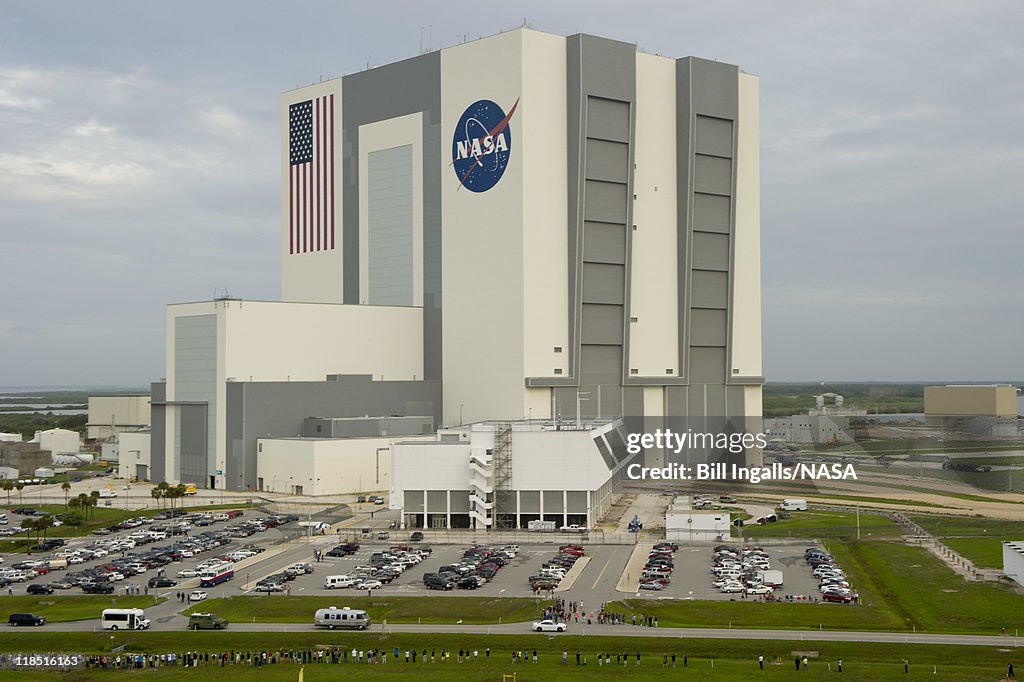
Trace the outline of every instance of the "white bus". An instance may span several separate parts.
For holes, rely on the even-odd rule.
[[[365,610],[352,609],[348,607],[340,608],[333,607],[318,609],[315,614],[314,621],[315,626],[331,629],[356,629],[365,630],[371,625],[371,618]]]
[[[135,608],[123,609],[112,608],[103,610],[101,616],[101,625],[103,629],[114,630],[124,629],[127,630],[142,630],[147,629],[150,625],[150,620],[146,618],[142,609]]]

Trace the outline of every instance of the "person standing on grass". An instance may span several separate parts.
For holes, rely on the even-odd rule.
[[[763,671],[764,669],[764,658],[763,654],[758,656],[759,669]]]

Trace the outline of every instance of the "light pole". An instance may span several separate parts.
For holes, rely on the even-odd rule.
[[[463,421],[463,410],[464,404],[460,402],[459,409],[459,425],[462,426],[464,422]]]

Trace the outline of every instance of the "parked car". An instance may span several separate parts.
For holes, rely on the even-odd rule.
[[[258,584],[255,590],[258,592],[265,592],[269,593],[276,592],[282,592],[286,589],[283,583],[266,583],[264,584]]]
[[[46,595],[53,594],[54,590],[53,587],[47,584],[34,584],[36,583],[28,585],[26,592],[31,595]]]
[[[164,577],[153,577],[148,582],[148,586],[151,588],[155,588],[174,587],[178,584],[176,580]]]

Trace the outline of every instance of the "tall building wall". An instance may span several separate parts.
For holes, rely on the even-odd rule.
[[[445,420],[564,416],[643,414],[647,404],[718,416],[750,414],[761,380],[758,113],[758,81],[731,65],[691,57],[680,59],[638,53],[634,44],[585,35],[563,37],[521,29],[286,93],[282,99],[283,116],[294,107],[333,94],[339,111],[337,193],[343,197],[336,249],[341,251],[344,302],[367,305],[400,301],[423,307],[425,376],[444,380]],[[467,183],[453,171],[458,142],[489,133],[471,113],[481,102],[490,102],[509,117],[502,131],[510,147],[499,181],[482,191],[472,184],[497,164],[498,155],[482,155]],[[293,301],[313,275],[283,268],[283,292]],[[284,261],[312,261],[319,255],[284,253]]]

